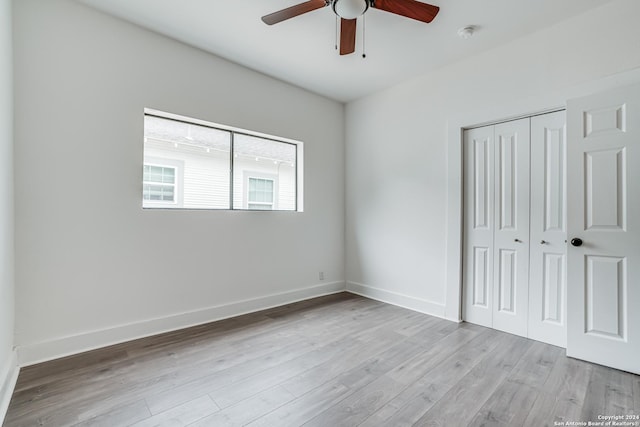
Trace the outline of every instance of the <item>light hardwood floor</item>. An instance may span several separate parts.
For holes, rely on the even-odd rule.
[[[551,426],[560,421],[597,421],[599,415],[640,414],[640,377],[566,357],[563,349],[470,324],[457,324],[346,293],[342,293],[135,341],[22,369],[3,426],[272,426],[467,426]]]

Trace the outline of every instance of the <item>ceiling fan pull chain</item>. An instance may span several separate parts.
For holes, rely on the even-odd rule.
[[[339,19],[337,15],[336,14],[335,21],[335,29],[334,33],[335,39],[335,50],[338,50],[338,21]]]
[[[365,47],[365,43],[366,35],[365,31],[366,25],[366,14],[364,15],[362,15],[362,24],[363,39],[362,43],[363,49],[362,58],[366,58]]]

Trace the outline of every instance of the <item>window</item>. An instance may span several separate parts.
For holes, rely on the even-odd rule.
[[[249,177],[248,194],[248,209],[259,210],[273,210],[274,198],[274,180],[270,179],[255,178]]]
[[[251,210],[283,210],[294,211],[301,210],[302,143],[178,116],[145,109],[144,134],[143,208],[228,209]]]
[[[143,200],[146,201],[175,203],[176,183],[176,168],[172,167],[158,166],[145,164],[143,176]]]

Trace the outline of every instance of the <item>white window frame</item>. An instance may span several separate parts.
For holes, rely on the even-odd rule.
[[[143,164],[143,172],[144,170],[144,166],[151,166],[174,169],[174,183],[172,184],[174,188],[174,201],[166,201],[148,200],[144,199],[144,185],[169,185],[169,184],[144,181],[144,175],[142,180],[143,190],[143,201],[142,199],[143,208],[181,208],[183,204],[183,162],[178,160],[170,159],[164,159],[152,157],[145,157]]]
[[[271,210],[277,210],[278,200],[278,180],[276,175],[261,173],[250,171],[244,171],[244,184],[245,190],[243,207],[248,210],[261,210],[259,209],[251,209],[249,205],[267,205],[271,206]],[[271,181],[273,185],[272,203],[264,202],[256,202],[249,200],[250,186],[250,179],[255,179],[267,181]]]

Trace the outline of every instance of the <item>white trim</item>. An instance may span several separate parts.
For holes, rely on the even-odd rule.
[[[437,317],[441,318],[445,318],[445,305],[426,300],[398,293],[377,288],[351,281],[347,281],[346,290],[351,293],[359,295],[368,298],[387,303]]]
[[[17,361],[17,354],[14,349],[9,357],[4,366],[0,367],[0,425],[3,425],[12,395],[16,385],[19,372],[19,369]]]
[[[111,345],[203,324],[317,297],[345,291],[345,283],[340,281],[306,287],[295,290],[231,303],[139,322],[63,337],[18,347],[18,358],[20,367],[27,366]]]
[[[462,292],[462,196],[462,141],[463,130],[485,124],[538,114],[542,112],[564,109],[568,99],[585,96],[617,87],[628,85],[640,81],[640,67],[631,70],[572,87],[538,96],[519,100],[512,103],[465,113],[451,117],[448,122],[447,175],[447,202],[446,293],[445,318],[452,320],[462,320],[461,304]]]

